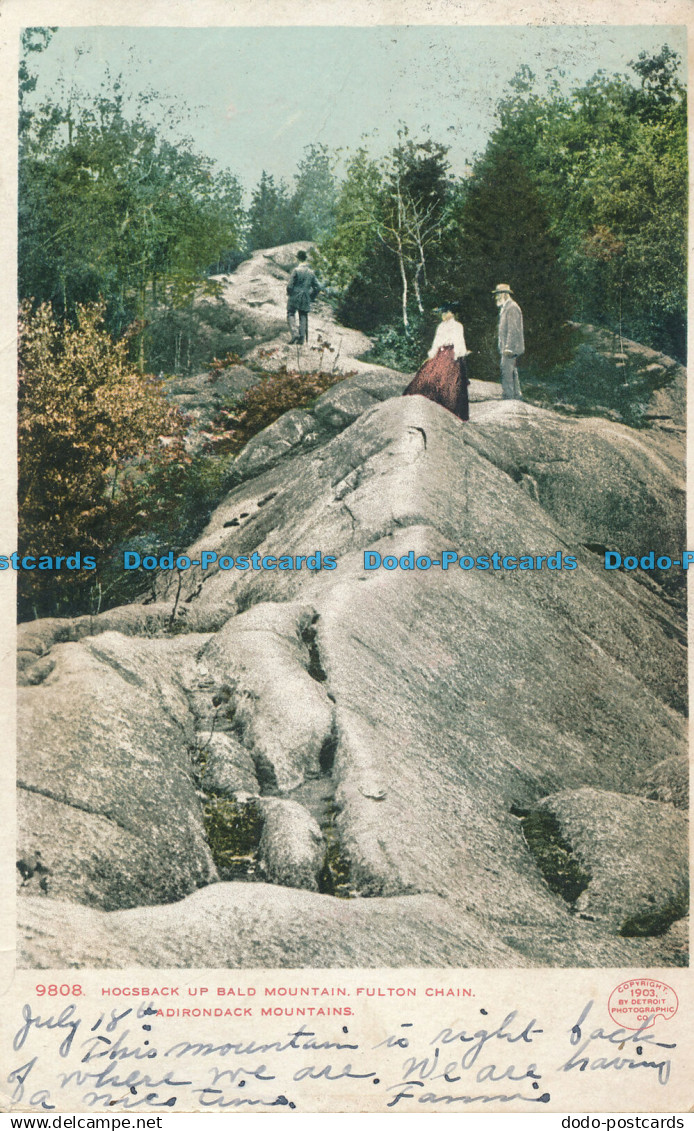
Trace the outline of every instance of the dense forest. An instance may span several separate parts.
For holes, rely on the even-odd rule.
[[[151,124],[147,94],[136,106],[118,80],[88,99],[65,94],[36,106],[34,60],[50,39],[50,30],[26,31],[19,83],[20,551],[33,552],[49,543],[109,554],[126,539],[152,530],[164,545],[185,544],[225,481],[219,461],[186,453],[183,422],[166,404],[161,376],[204,369],[215,353],[215,318],[229,337],[214,276],[232,270],[256,249],[304,239],[314,243],[313,259],[341,321],[371,335],[373,359],[409,372],[420,363],[442,301],[459,302],[476,378],[496,379],[494,285],[509,281],[523,308],[526,326],[526,371],[546,398],[575,376],[577,362],[570,320],[595,324],[684,360],[686,347],[687,92],[679,80],[679,57],[666,45],[655,55],[640,54],[627,75],[598,74],[568,94],[557,79],[541,83],[522,65],[497,110],[497,126],[465,177],[452,175],[446,145],[432,136],[413,138],[403,124],[389,153],[375,157],[366,146],[345,156],[310,142],[289,184],[266,169],[247,200],[238,178],[198,152],[192,139],[174,144]],[[59,583],[31,574],[20,582],[20,616],[72,611],[123,598],[114,580],[110,596],[82,578]],[[201,353],[201,319],[207,331]]]

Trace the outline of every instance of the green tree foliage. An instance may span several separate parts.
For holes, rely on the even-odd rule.
[[[658,120],[659,112],[671,108],[673,104],[681,102],[684,91],[678,75],[680,62],[679,57],[668,45],[664,45],[657,54],[650,56],[644,51],[640,53],[638,60],[632,61],[630,65],[641,81],[641,88],[631,96],[634,107],[641,118],[647,120]]]
[[[382,162],[374,162],[362,148],[349,163],[336,208],[336,224],[333,236],[319,246],[328,277],[343,288],[339,311],[344,320],[370,333],[397,320],[406,331],[410,330],[413,311],[419,324],[434,291],[437,269],[451,221],[446,211],[449,194],[447,148],[429,140],[415,142],[401,129],[398,144]]]
[[[20,310],[18,420],[19,470],[19,551],[34,556],[82,553],[104,558],[123,538],[149,523],[172,502],[160,485],[184,474],[190,462],[183,444],[185,419],[167,403],[159,381],[136,370],[129,359],[127,338],[114,343],[104,325],[104,305],[76,308],[76,325],[60,324],[46,303],[33,311],[26,303]],[[44,572],[38,569],[19,573],[20,615],[81,611],[93,578],[86,572]]]
[[[274,177],[263,170],[260,180],[253,192],[247,216],[248,236],[248,250],[273,247],[298,239],[296,218],[293,212],[290,194],[286,183],[281,180],[276,182]]]
[[[500,127],[492,143],[511,147],[540,185],[573,299],[577,319],[596,322],[683,359],[685,352],[686,304],[687,143],[685,94],[677,75],[679,57],[666,45],[653,57],[643,53],[631,65],[638,79],[598,72],[588,83],[564,96],[556,83],[547,95],[537,94],[532,73],[521,67],[510,96],[500,107]]]
[[[336,204],[334,233],[318,243],[318,266],[339,290],[338,315],[346,324],[371,332],[397,310],[398,298],[397,279],[392,279],[394,262],[377,235],[383,177],[380,165],[370,158],[363,146],[349,160]]]
[[[135,319],[139,319],[138,349],[142,368],[146,349],[146,323],[163,307],[184,305],[205,283],[207,267],[223,253],[238,246],[243,216],[240,185],[230,174],[216,172],[210,160],[195,153],[189,141],[174,145],[160,138],[139,112],[132,120],[125,116],[123,91],[117,81],[113,90],[84,105],[79,100],[45,106],[22,119],[19,178],[19,297],[52,304],[57,315],[74,319],[77,304],[105,299],[108,328],[119,334]]]
[[[429,140],[417,143],[408,138],[406,131],[401,131],[399,142],[386,164],[384,190],[381,196],[377,225],[379,239],[396,258],[400,282],[402,319],[404,327],[408,327],[410,284],[419,315],[424,314],[423,289],[428,286],[446,227],[445,209],[447,193],[447,148]]]
[[[557,258],[557,240],[550,233],[548,215],[537,186],[519,159],[499,140],[488,148],[468,184],[463,207],[461,233],[456,242],[456,255],[448,265],[447,280],[450,291],[461,302],[467,342],[477,355],[474,362],[476,376],[488,379],[497,378],[499,362],[496,335],[496,312],[492,292],[499,282],[509,283],[523,311],[527,361],[538,368],[548,368],[567,357],[569,332],[566,326],[572,307],[565,279]]]
[[[429,311],[442,300],[460,300],[470,346],[481,357],[472,364],[478,376],[496,374],[495,332],[496,314],[490,292],[499,280],[511,283],[523,307],[527,325],[528,363],[545,372],[567,355],[566,319],[592,322],[681,358],[685,358],[687,170],[686,105],[676,53],[666,46],[653,56],[643,52],[632,65],[633,76],[597,74],[583,86],[565,94],[558,77],[540,94],[533,73],[523,65],[498,109],[500,123],[469,179],[453,180],[448,174],[445,147],[432,142],[416,143],[403,131],[387,159],[376,163],[363,148],[350,160],[337,200],[335,231],[320,243],[321,269],[340,290],[338,313],[342,320],[371,334],[387,347],[388,357],[414,358],[433,326]]]
[[[276,181],[273,175],[264,170],[252,196],[247,218],[248,232],[247,240],[249,250],[271,247],[300,240],[313,240],[326,238],[334,227],[337,192],[333,158],[325,145],[312,144],[307,146],[297,168],[292,192],[283,180]]]
[[[321,240],[330,234],[334,228],[337,197],[337,186],[334,171],[334,159],[325,145],[313,144],[306,147],[295,176],[295,186],[291,204],[292,211],[296,219],[297,239]]]
[[[383,162],[374,163],[363,149],[350,162],[338,203],[335,234],[320,247],[329,277],[343,286],[338,312],[345,321],[375,335],[377,358],[411,368],[423,357],[435,325],[433,309],[443,301],[459,301],[472,348],[482,356],[475,374],[494,378],[499,373],[495,342],[496,314],[491,292],[498,281],[511,281],[521,300],[527,296],[526,316],[536,359],[548,366],[565,353],[566,334],[562,326],[571,314],[566,285],[557,263],[556,243],[549,231],[549,220],[536,184],[513,154],[497,144],[478,165],[473,180],[460,183],[450,178],[446,147],[430,140],[414,141],[402,130],[398,144]]]
[[[21,53],[18,70],[19,126],[19,133],[20,139],[27,135],[33,115],[26,107],[26,96],[37,88],[37,76],[31,72],[29,64],[29,56],[33,53],[44,51],[52,37],[55,28],[38,28],[25,28],[21,35]]]
[[[381,174],[378,164],[370,158],[366,149],[362,147],[349,159],[336,201],[334,229],[332,234],[320,241],[319,253],[321,266],[339,288],[344,289],[351,283],[377,237],[376,219],[381,182]]]

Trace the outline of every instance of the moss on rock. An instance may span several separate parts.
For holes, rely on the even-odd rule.
[[[587,887],[591,879],[591,873],[580,864],[573,854],[570,844],[563,838],[558,821],[552,814],[545,812],[532,812],[523,820],[523,831],[529,847],[547,884],[554,893],[559,895],[570,904],[574,904],[580,895]]]
[[[259,844],[263,826],[263,817],[258,804],[252,800],[248,801],[228,800],[213,796],[205,803],[203,811],[206,832],[211,852],[222,879],[253,879],[256,872]]]
[[[631,916],[625,920],[618,933],[624,937],[657,937],[665,934],[673,923],[683,918],[687,914],[689,907],[689,896],[688,891],[682,891],[658,908]]]
[[[335,818],[337,811],[334,804],[330,804],[326,821],[322,824],[321,828],[326,844],[325,862],[318,878],[319,892],[345,899],[353,898],[357,893],[355,888],[350,882],[350,867],[349,860],[342,850],[335,826]]]

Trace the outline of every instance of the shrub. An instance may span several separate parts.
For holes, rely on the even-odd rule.
[[[401,323],[381,326],[373,335],[373,345],[367,356],[367,359],[407,373],[416,371],[426,359],[435,331],[433,320],[424,318],[410,319],[410,325],[406,330]]]
[[[59,325],[49,306],[43,305],[33,312],[26,303],[20,308],[18,419],[19,474],[19,549],[22,555],[104,554],[141,521],[142,492],[133,486],[150,475],[180,475],[191,461],[184,448],[185,418],[166,401],[160,381],[137,371],[128,359],[128,338],[114,343],[104,327],[104,304],[77,307],[77,325]],[[95,578],[82,571],[39,572],[19,571],[19,615],[68,614],[81,607]]]
[[[50,307],[22,308],[20,316],[19,403],[19,549],[22,555],[73,555],[76,551],[97,557],[97,571],[19,571],[19,618],[94,613],[135,598],[155,576],[122,570],[122,553],[130,548],[144,556],[182,550],[196,538],[225,493],[234,456],[250,438],[291,408],[304,408],[345,375],[325,372],[258,371],[258,382],[234,404],[220,412],[205,450],[193,455],[185,447],[187,419],[167,402],[161,381],[135,370],[128,358],[128,339],[115,343],[104,328],[102,305],[79,308],[76,327],[58,325]],[[232,353],[211,363],[212,375],[239,359]]]
[[[221,355],[228,351],[237,352],[246,348],[248,339],[254,332],[254,321],[232,310],[221,300],[206,299],[189,303],[179,308],[161,308],[152,316],[148,329],[148,364],[154,371],[189,375],[204,369],[215,355]]]
[[[259,382],[247,390],[232,406],[222,409],[213,425],[213,434],[210,445],[214,451],[236,453],[254,436],[291,409],[304,408],[310,405],[326,390],[345,378],[345,374],[319,371],[304,373],[283,367],[275,372],[259,371]]]
[[[140,571],[125,572],[122,567],[123,553],[130,550],[138,552],[142,557],[172,551],[176,555],[186,549],[202,530],[227,490],[228,470],[232,457],[200,453],[187,458],[186,463],[149,466],[136,474],[124,476],[123,494],[128,496],[127,510],[137,515],[137,521],[127,527],[129,533],[114,548],[100,569],[94,592],[90,596],[90,612],[132,600],[156,580],[156,573],[144,574]]]

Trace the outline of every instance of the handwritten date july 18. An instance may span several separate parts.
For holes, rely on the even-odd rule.
[[[378,1041],[363,1036],[354,1018],[311,1019],[306,1025],[276,1018],[251,1023],[234,1019],[208,1028],[203,1018],[187,1020],[183,1033],[152,1003],[141,1001],[139,1006],[90,1011],[84,998],[68,1005],[44,999],[37,1007],[25,1003],[12,1043],[16,1061],[7,1078],[13,1110],[69,1111],[246,1110],[328,1110],[331,1092],[344,1104],[353,1096],[354,1110],[530,1110],[532,1105],[561,1105],[564,1080],[586,1078],[586,1097],[596,1073],[634,1078],[634,1069],[664,1087],[670,1080],[675,1043],[661,1040],[649,1017],[636,1032],[597,1024],[601,1014],[590,1000],[558,1026],[556,1017],[549,1026],[512,1008],[497,1017],[467,1001],[450,1023],[415,1021],[406,1016]]]

